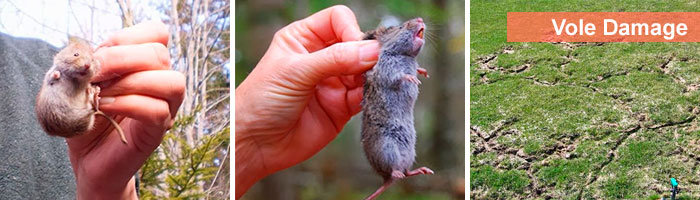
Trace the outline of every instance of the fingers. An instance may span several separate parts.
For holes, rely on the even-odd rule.
[[[351,89],[347,92],[347,98],[346,100],[348,105],[348,109],[351,115],[358,113],[362,110],[361,102],[363,97],[363,89],[362,87],[359,87]]]
[[[351,115],[353,115],[361,111],[362,107],[361,106],[361,102],[363,97],[363,93],[365,78],[363,74],[358,74],[351,77],[353,78],[347,77],[344,78],[349,79],[353,79],[346,81],[349,83],[345,83],[348,93],[347,91],[346,101],[348,105],[348,109]]]
[[[164,99],[168,104],[172,119],[173,118],[182,102],[185,89],[185,78],[183,74],[179,72],[170,70],[158,70],[156,71],[146,71],[134,73],[124,77],[104,87],[100,94],[103,98],[115,96],[132,94],[152,97],[158,99]]]
[[[379,52],[379,45],[377,41],[369,40],[362,41],[338,43],[319,51],[309,54],[302,54],[300,59],[291,65],[295,66],[303,74],[308,75],[309,81],[315,84],[328,77],[344,75],[354,75],[359,74],[367,70],[376,64]]]
[[[276,37],[285,37],[300,41],[305,48],[310,52],[312,52],[335,43],[340,42],[354,41],[361,40],[363,34],[360,29],[353,12],[347,6],[338,5],[320,11],[302,20],[293,23],[277,32]]]
[[[167,47],[169,36],[168,27],[160,21],[155,20],[141,23],[131,27],[123,29],[117,32],[111,36],[105,41],[99,45],[98,49],[104,47],[108,47],[122,45],[126,45],[146,43],[159,43]]]
[[[136,95],[123,95],[121,96],[117,96],[112,99],[106,98],[101,99],[100,103],[100,108],[103,112],[108,113],[121,115],[141,122],[150,127],[161,127],[163,131],[169,129],[172,125],[172,119],[169,105],[166,101],[148,96]]]
[[[314,33],[325,42],[336,40],[336,42],[355,41],[360,40],[363,34],[360,29],[353,12],[347,7],[343,5],[337,5],[318,12],[300,21],[308,28],[308,30]]]
[[[363,73],[359,73],[361,74],[342,76],[340,76],[341,83],[347,88],[363,87],[364,83],[364,75]]]
[[[102,48],[96,51],[94,55],[101,63],[101,71],[93,78],[92,82],[97,82],[123,76],[123,75],[140,71],[170,69],[170,56],[167,48],[163,45],[159,43],[148,43],[142,44],[117,46],[106,48]]]

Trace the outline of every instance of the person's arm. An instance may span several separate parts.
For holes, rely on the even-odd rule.
[[[167,27],[160,21],[151,21],[121,30],[112,36],[95,51],[95,57],[100,61],[102,68],[92,82],[100,82],[101,91],[100,110],[108,114],[116,115],[115,119],[119,119],[129,144],[123,143],[104,118],[97,116],[95,128],[91,132],[81,136],[66,139],[69,147],[69,156],[76,178],[78,199],[137,199],[133,176],[160,143],[165,132],[172,126],[173,120],[184,96],[185,78],[181,73],[171,70],[169,61],[170,57],[167,46],[169,35]]]
[[[276,33],[268,50],[252,72],[248,76],[236,89],[235,101],[236,181],[236,199],[240,198],[253,184],[263,177],[301,162],[313,156],[335,138],[350,118],[361,110],[363,80],[362,73],[372,67],[376,62],[379,51],[379,44],[375,41],[360,41],[363,35],[351,10],[344,6],[333,6],[283,28]]]

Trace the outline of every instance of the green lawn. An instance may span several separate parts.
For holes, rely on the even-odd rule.
[[[477,199],[652,199],[670,195],[670,178],[677,178],[682,189],[680,196],[686,199],[700,198],[700,109],[700,43],[506,43],[506,12],[569,12],[700,12],[700,3],[692,1],[634,1],[612,2],[584,1],[471,1],[470,76],[470,139],[471,197]]]

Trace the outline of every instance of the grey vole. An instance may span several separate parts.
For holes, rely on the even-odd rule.
[[[65,137],[67,138],[84,134],[93,128],[96,114],[101,115],[108,119],[120,135],[122,142],[127,143],[126,139],[123,132],[118,123],[98,109],[100,88],[90,83],[91,78],[100,70],[100,64],[93,56],[93,50],[88,42],[77,38],[71,38],[68,45],[57,54],[54,58],[53,65],[48,71],[45,76],[40,90],[36,99],[35,111],[39,122],[43,129],[50,135]]]
[[[381,27],[375,30],[367,32],[364,39],[375,39],[379,41],[381,48],[377,64],[365,73],[365,80],[362,107],[363,112],[361,140],[365,154],[371,165],[379,175],[383,177],[384,183],[379,189],[366,199],[374,199],[391,185],[393,181],[409,176],[421,174],[433,174],[433,171],[426,167],[421,167],[414,170],[410,169],[415,160],[415,152],[416,134],[414,126],[413,108],[418,94],[418,85],[422,84],[415,75],[422,74],[428,77],[425,69],[420,68],[415,58],[424,44],[423,34],[425,30],[425,25],[420,17],[403,23],[402,25],[385,28]]]

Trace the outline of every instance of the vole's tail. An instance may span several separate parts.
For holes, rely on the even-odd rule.
[[[378,196],[386,190],[392,184],[394,180],[398,180],[402,179],[406,177],[418,175],[423,174],[434,174],[434,172],[430,169],[426,167],[422,167],[406,172],[405,173],[397,170],[392,171],[392,172],[391,176],[387,177],[385,177],[384,182],[384,184],[371,195],[364,200],[372,200]]]
[[[101,115],[107,119],[115,128],[120,136],[121,140],[124,144],[127,144],[127,140],[126,139],[123,131],[118,123],[110,117],[103,113],[104,112],[98,111],[97,110],[96,114]]]
[[[388,178],[390,179],[386,179],[383,185],[375,191],[375,192],[365,199],[366,200],[372,200],[374,199],[386,190],[392,184],[394,179],[392,178]]]

